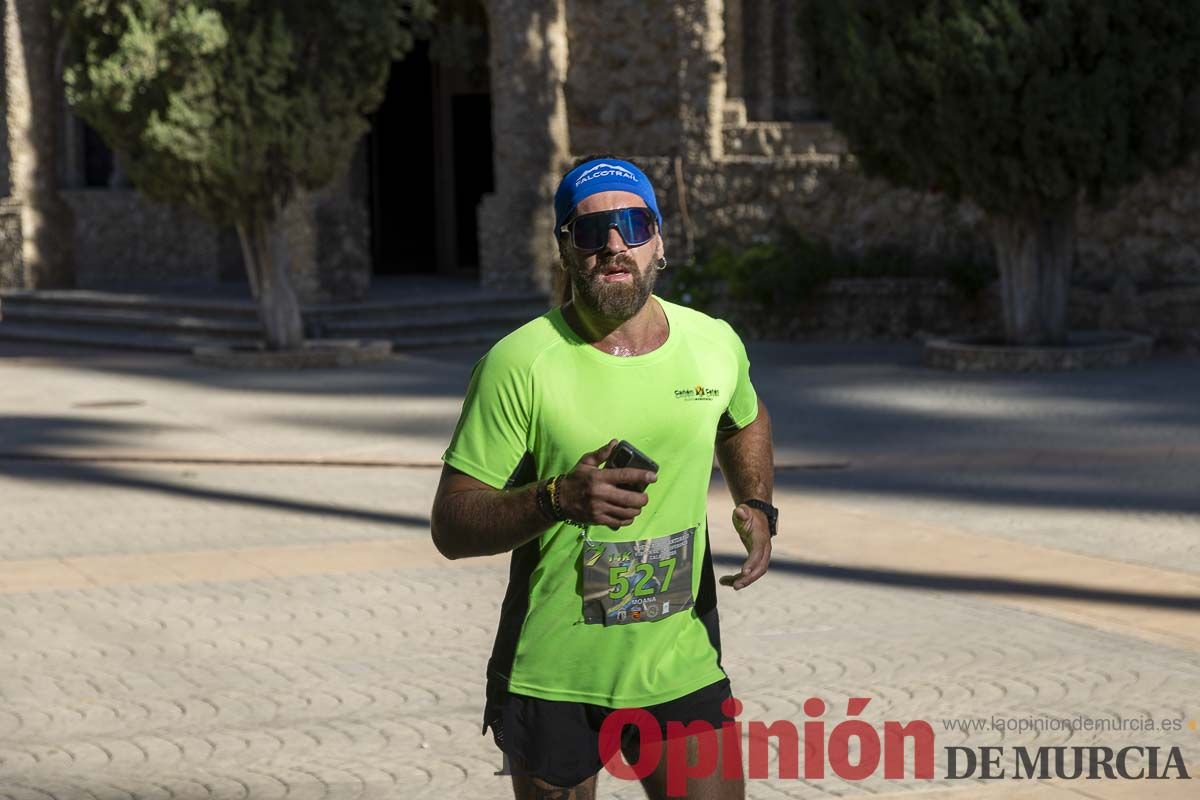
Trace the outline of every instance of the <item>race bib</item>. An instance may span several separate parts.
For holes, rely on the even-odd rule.
[[[582,558],[583,613],[585,623],[611,625],[654,621],[691,608],[694,603],[692,592],[692,568],[696,527],[657,538],[622,542],[584,542]]]

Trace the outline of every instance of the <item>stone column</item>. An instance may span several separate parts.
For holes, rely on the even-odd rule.
[[[0,66],[3,70],[0,80],[0,198],[12,198],[12,164],[9,129],[8,110],[10,104],[9,71],[7,66],[9,58],[8,32],[10,28],[9,21],[9,0],[0,0]]]
[[[722,130],[726,97],[723,4],[722,0],[678,0],[674,6],[676,24],[679,134],[671,171],[674,178],[674,192],[683,249],[675,256],[689,262],[695,257],[696,232],[689,195],[695,195],[697,187],[708,182],[713,175],[716,164],[723,156]]]
[[[57,60],[59,32],[52,19],[51,4],[45,0],[7,0],[4,5],[4,65],[6,141],[8,145],[7,182],[9,193],[21,207],[23,287],[34,288],[71,286],[73,279],[71,248],[73,229],[70,211],[59,195],[57,162],[61,124],[61,81]]]
[[[12,198],[11,163],[7,114],[3,112],[0,116],[0,199],[0,234],[0,289],[22,288],[24,284],[23,248],[21,230],[21,205]],[[0,64],[7,64],[7,0],[0,0]],[[0,109],[6,110],[8,106],[7,70],[0,78]]]
[[[726,90],[725,78],[723,0],[682,0],[675,5],[677,26],[680,113],[680,153],[685,167],[702,165],[721,158],[723,154],[721,130]]]
[[[485,287],[550,291],[557,257],[554,233],[553,194],[562,173],[569,166],[570,148],[564,89],[567,73],[567,36],[564,0],[488,0],[491,88],[495,191],[483,198],[479,215],[481,282]]]

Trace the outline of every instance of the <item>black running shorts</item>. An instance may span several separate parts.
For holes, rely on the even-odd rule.
[[[548,700],[509,693],[502,703],[500,717],[491,723],[493,736],[498,747],[511,758],[514,772],[524,762],[532,776],[558,787],[573,787],[603,769],[599,751],[599,734],[603,720],[616,709],[591,704]],[[671,721],[687,724],[703,720],[719,730],[723,722],[731,720],[721,709],[722,703],[731,697],[730,681],[726,678],[677,699],[644,708],[658,720],[665,742],[667,723]],[[625,726],[622,740],[624,748],[636,754],[639,736],[636,726]]]

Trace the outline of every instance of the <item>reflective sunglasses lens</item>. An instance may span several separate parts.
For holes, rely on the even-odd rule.
[[[602,249],[605,245],[608,237],[608,231],[613,221],[611,214],[605,213],[580,216],[572,226],[573,245],[578,249],[590,251]]]
[[[602,249],[607,243],[610,229],[615,224],[626,245],[631,247],[643,245],[653,237],[655,217],[647,208],[625,208],[606,212],[599,212],[578,217],[572,225],[572,242],[578,250],[591,251]]]
[[[653,235],[654,216],[648,209],[642,208],[621,209],[618,213],[618,229],[627,246],[639,246],[649,241]]]

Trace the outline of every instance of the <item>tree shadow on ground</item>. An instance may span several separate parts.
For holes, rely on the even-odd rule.
[[[920,366],[920,348],[910,344],[805,344],[765,342],[751,344],[752,378],[772,412],[780,463],[843,462],[849,467],[836,471],[783,471],[778,479],[782,487],[841,493],[957,500],[996,505],[1200,513],[1200,486],[1193,476],[1200,471],[1200,371],[1187,359],[1159,358],[1129,368],[1068,373],[961,375],[933,371]],[[422,353],[373,367],[305,373],[239,373],[199,367],[183,358],[118,354],[54,358],[68,368],[204,385],[217,391],[313,395],[332,398],[331,406],[254,412],[303,438],[306,429],[337,430],[372,441],[449,441],[472,364],[488,348],[480,346]],[[9,422],[21,428],[18,451],[31,454],[66,443],[80,448],[105,444],[138,430],[110,428],[102,437],[75,418],[45,416]],[[337,397],[428,400],[417,413],[379,411],[377,405],[339,414]],[[977,460],[983,454],[1026,453],[1026,463],[996,467]],[[1036,453],[1066,454],[1080,463],[1061,467],[1035,463]],[[1146,452],[1129,462],[1104,461],[1104,454],[1134,448]],[[1191,443],[1196,452],[1172,460],[1172,450]],[[882,454],[891,460],[888,468],[870,462]],[[929,457],[943,461],[932,469],[918,462]],[[0,424],[0,449],[13,450],[5,444],[5,425]]]
[[[36,416],[0,419],[0,450],[6,457],[0,457],[0,472],[6,479],[65,485],[86,484],[166,494],[181,498],[234,504],[277,510],[281,512],[315,514],[362,522],[382,523],[413,527],[428,527],[429,517],[328,505],[305,500],[185,485],[139,473],[124,471],[101,461],[73,460],[55,460],[46,450],[63,449],[85,451],[89,445],[108,444],[121,437],[150,435],[164,426],[106,420],[90,420],[66,417]]]
[[[1192,596],[1105,589],[1042,581],[956,575],[952,574],[844,566],[811,562],[795,559],[771,558],[770,570],[790,575],[821,578],[844,582],[933,591],[1026,596],[1120,604],[1164,609],[1200,612],[1200,596]],[[745,559],[736,556],[713,553],[714,565],[740,569]]]

